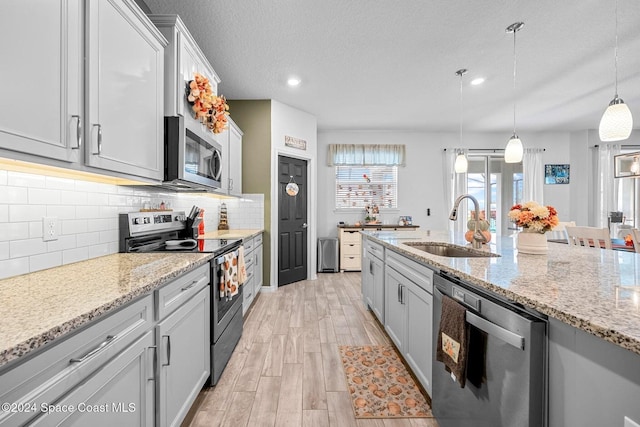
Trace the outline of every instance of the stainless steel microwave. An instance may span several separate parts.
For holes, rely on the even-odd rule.
[[[185,128],[185,122],[183,116],[165,117],[165,179],[162,186],[178,191],[207,191],[213,189],[221,188],[222,164],[222,146],[210,138],[205,139],[189,128]]]

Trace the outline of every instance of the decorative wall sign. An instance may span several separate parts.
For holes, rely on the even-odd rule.
[[[570,184],[570,164],[545,164],[545,184]]]
[[[302,150],[306,150],[306,146],[307,142],[304,140],[296,138],[289,136],[285,136],[285,146],[287,146],[298,149]]]

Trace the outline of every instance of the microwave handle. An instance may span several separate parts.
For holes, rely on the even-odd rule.
[[[220,181],[222,172],[222,160],[221,156],[220,151],[216,150],[215,149],[211,158],[211,164],[210,166],[212,170],[212,175],[214,175],[213,177],[216,181]],[[212,166],[214,161],[214,157],[217,157],[219,161],[220,167],[217,171],[214,171]],[[214,174],[213,172],[218,172]]]

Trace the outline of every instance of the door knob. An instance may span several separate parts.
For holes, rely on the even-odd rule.
[[[302,226],[303,230],[304,229],[308,228],[308,224],[307,223],[303,223]]]

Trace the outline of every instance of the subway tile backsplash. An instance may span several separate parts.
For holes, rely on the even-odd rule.
[[[153,188],[120,186],[18,172],[0,170],[0,279],[110,254],[118,253],[118,214],[138,210],[145,206],[164,202],[174,210],[183,210],[188,213],[194,203],[205,210],[205,231],[217,230],[221,203],[226,203],[229,227],[233,229],[264,229],[264,194],[245,195],[240,199],[217,199],[205,196],[172,193]],[[46,242],[42,241],[44,216],[57,218],[57,240]]]

